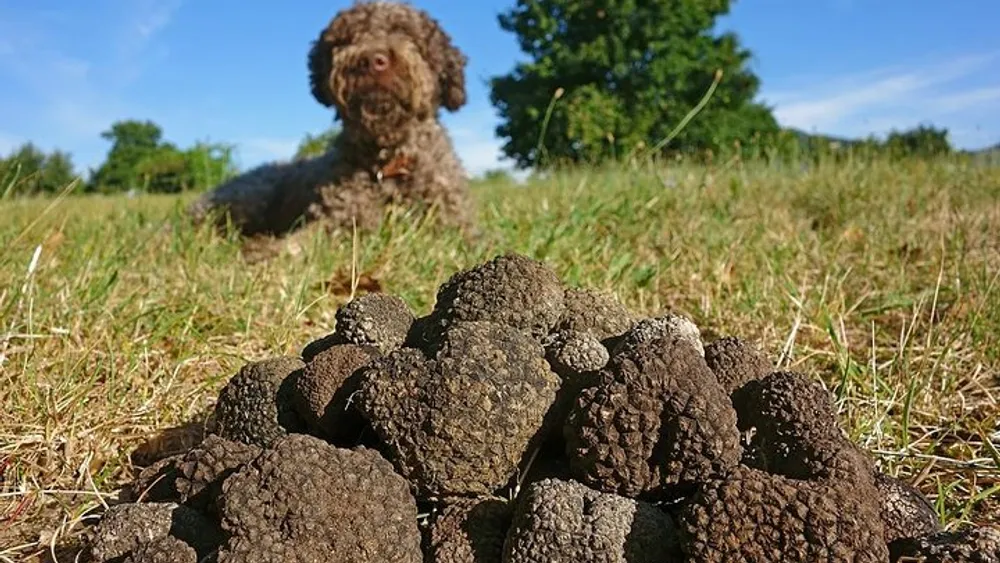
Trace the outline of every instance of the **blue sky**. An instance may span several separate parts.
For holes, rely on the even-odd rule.
[[[336,11],[350,4],[350,0],[229,1],[211,0],[0,0],[0,155],[29,139],[46,150],[57,148],[70,151],[79,170],[99,164],[109,147],[99,134],[118,118],[152,119],[163,127],[166,138],[183,146],[202,140],[236,143],[241,167],[290,157],[304,133],[323,131],[333,115],[310,98],[304,61],[310,42]],[[737,31],[755,55],[754,68],[764,81],[760,98],[773,106],[781,123],[829,134],[859,136],[928,123],[949,128],[956,146],[974,148],[1000,143],[1000,41],[994,27],[1000,19],[998,0],[965,0],[958,5],[938,0],[739,0],[719,26]],[[415,0],[411,3],[432,13],[468,55],[469,103],[460,112],[443,116],[465,166],[473,173],[505,165],[493,132],[497,119],[488,99],[487,77],[507,72],[521,56],[513,36],[499,29],[495,15],[513,4],[514,0]]]

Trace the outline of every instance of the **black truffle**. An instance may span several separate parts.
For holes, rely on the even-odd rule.
[[[891,559],[894,563],[1000,563],[1000,530],[984,527],[971,527],[959,531],[939,532],[915,538],[906,538],[895,541],[890,545]]]
[[[579,396],[565,424],[564,433],[571,469],[575,477],[593,488],[630,497],[670,497],[684,493],[706,479],[724,474],[737,465],[741,452],[735,412],[729,399],[701,356],[684,336],[666,336],[661,338],[637,343],[615,357],[601,373],[600,383],[584,390]]]
[[[730,394],[750,381],[763,378],[774,371],[774,365],[764,354],[761,350],[748,341],[732,336],[728,336],[713,341],[705,347],[705,355],[706,361],[722,385],[726,392]]]
[[[215,409],[215,424],[214,433],[231,440],[266,447],[276,439],[290,432],[302,432],[306,427],[293,408],[291,397],[291,385],[305,364],[300,359],[291,357],[276,357],[246,364],[225,386],[220,393]]]
[[[90,556],[96,562],[118,560],[128,555],[145,544],[171,537],[181,541],[203,557],[216,547],[222,539],[217,526],[192,508],[174,503],[128,503],[110,507],[95,526],[88,544]]]
[[[877,471],[875,471],[875,484],[880,495],[882,517],[887,542],[892,542],[898,539],[928,536],[941,530],[940,523],[932,505],[918,489],[900,480]]]
[[[419,350],[401,349],[374,360],[361,370],[360,390],[356,398],[357,405],[387,449],[387,454],[399,472],[412,482],[422,496],[487,495],[506,484],[515,473],[530,444],[541,431],[546,413],[554,401],[560,382],[544,360],[542,347],[538,342],[509,326],[483,322],[465,322],[454,325],[444,336],[437,356],[429,361]]]
[[[669,336],[674,337],[693,347],[702,358],[705,353],[699,328],[692,320],[684,316],[671,313],[667,313],[658,317],[641,319],[619,338],[615,347],[612,351],[612,356],[630,352],[648,342]]]
[[[309,426],[322,436],[339,445],[351,446],[356,445],[365,423],[359,414],[350,404],[351,395],[357,390],[358,377],[351,377],[363,366],[380,353],[375,348],[350,344],[344,344],[331,347],[318,354],[306,365],[301,374],[294,380],[292,398],[293,403],[298,413]]]
[[[220,499],[223,529],[232,535],[219,551],[219,563],[240,562],[326,561],[331,559],[361,563],[375,562],[420,563],[422,555],[416,503],[405,480],[394,472],[391,465],[374,451],[365,448],[341,449],[309,435],[291,434],[277,440],[272,447],[226,480]]]
[[[342,342],[363,346],[375,347],[384,354],[402,346],[414,321],[414,315],[404,301],[397,296],[383,293],[370,293],[352,300],[340,307],[337,312],[335,333],[339,335]]]
[[[198,563],[198,556],[194,549],[178,539],[171,537],[167,537],[143,544],[134,550],[124,559],[124,563]]]
[[[511,519],[511,506],[507,501],[494,497],[449,499],[432,521],[428,536],[427,560],[437,563],[501,563],[504,543]]]
[[[518,254],[506,254],[471,269],[455,274],[439,288],[434,309],[424,329],[431,333],[427,339],[432,344],[452,325],[458,322],[480,321],[498,323],[520,330],[540,339],[550,332],[562,315],[564,307],[564,287],[554,271],[541,262]]]
[[[566,288],[564,299],[564,310],[554,330],[558,332],[570,331],[589,334],[603,342],[621,335],[628,331],[637,321],[636,316],[610,293],[586,288]]]
[[[596,338],[589,333],[566,330],[561,332],[554,333],[545,339],[546,358],[553,370],[564,379],[576,377],[596,372],[605,367],[610,358],[607,348]]]
[[[553,561],[626,563],[668,563],[681,561],[675,526],[670,516],[651,504],[593,490],[579,483],[547,479],[530,484],[518,506],[504,549],[504,562],[509,563],[548,563]]]
[[[679,516],[682,549],[689,563],[720,563],[736,561],[820,561],[883,562],[888,559],[888,549],[882,533],[878,503],[864,491],[847,486],[834,486],[812,481],[800,481],[741,466],[725,478],[707,481],[683,507]]]

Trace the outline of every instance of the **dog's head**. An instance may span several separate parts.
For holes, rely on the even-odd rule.
[[[451,37],[426,13],[404,3],[377,1],[356,3],[335,16],[312,45],[308,58],[312,94],[323,105],[334,108],[346,125],[357,127],[381,145],[389,144],[404,129],[407,122],[434,117],[440,106],[454,112],[466,103],[464,71],[467,57],[451,43]]]

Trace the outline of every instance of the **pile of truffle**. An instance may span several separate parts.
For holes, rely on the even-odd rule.
[[[96,562],[438,562],[442,563],[896,561],[1000,561],[1000,533],[985,527],[943,532],[931,504],[915,489],[878,471],[869,455],[843,435],[829,392],[813,377],[777,369],[757,347],[732,335],[704,344],[698,327],[682,315],[639,318],[607,293],[568,287],[544,263],[511,253],[455,275],[439,288],[432,312],[418,319],[397,296],[370,293],[340,307],[334,333],[306,345],[299,357],[277,357],[244,365],[221,390],[207,437],[190,451],[145,468],[120,503],[111,507],[89,533],[87,554]]]

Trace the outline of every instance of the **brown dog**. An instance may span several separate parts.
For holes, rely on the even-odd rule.
[[[311,221],[321,221],[328,229],[377,226],[391,205],[433,212],[442,223],[468,229],[472,223],[467,177],[447,133],[437,119],[440,106],[454,112],[465,104],[465,57],[435,20],[425,13],[399,1],[358,2],[337,14],[313,43],[308,58],[311,92],[318,102],[334,109],[336,118],[342,121],[342,131],[324,155],[295,162],[266,163],[207,192],[188,209],[198,223],[213,214],[221,225],[229,220],[245,235],[283,235]]]

